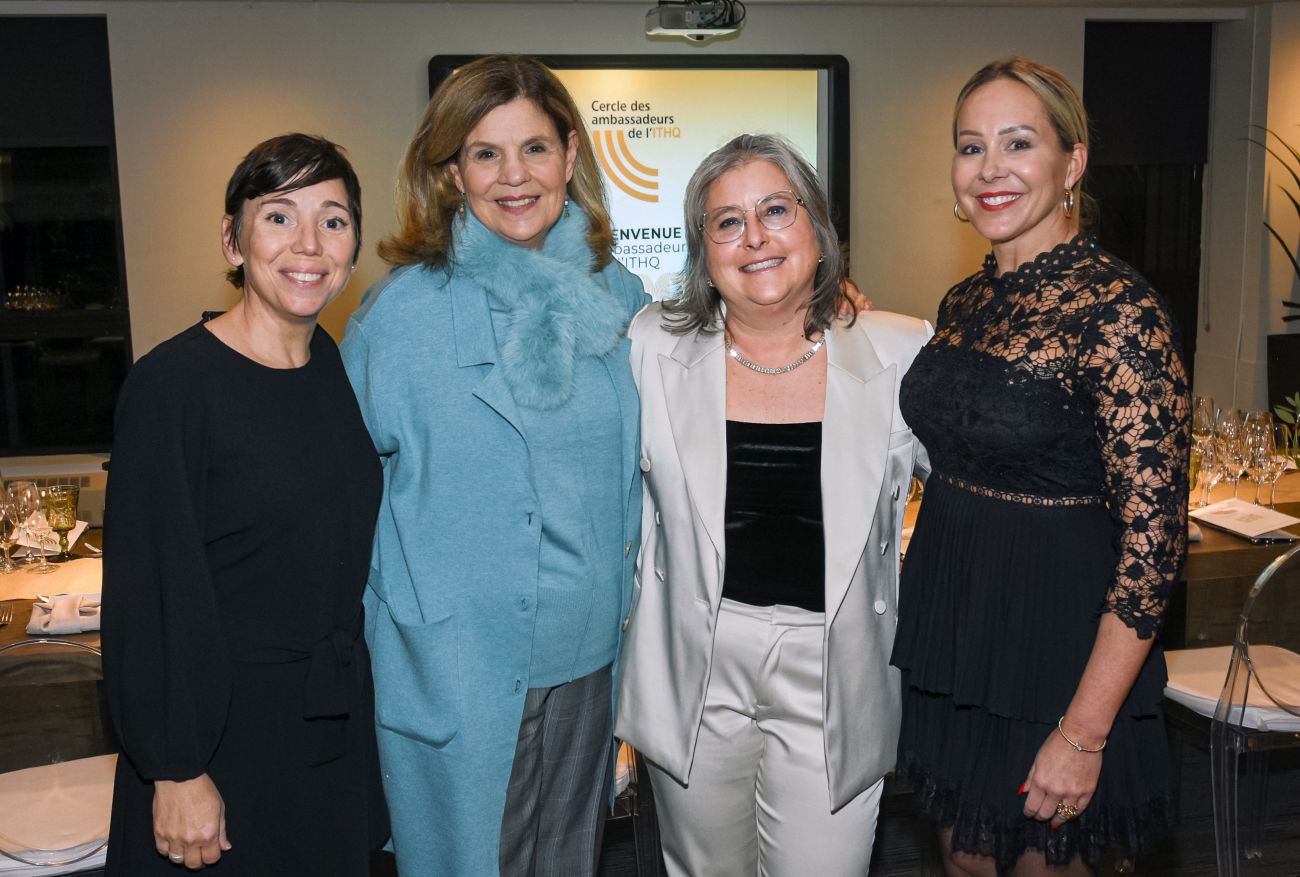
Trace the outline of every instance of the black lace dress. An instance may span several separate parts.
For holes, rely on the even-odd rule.
[[[902,672],[904,699],[898,763],[916,784],[927,816],[953,831],[953,848],[994,857],[1004,870],[1028,848],[1045,851],[1049,863],[1063,864],[1078,854],[1093,865],[1107,846],[1143,852],[1176,820],[1160,704],[1166,677],[1163,653],[1154,647],[1112,728],[1095,797],[1078,819],[1053,832],[1047,823],[1025,818],[1020,788],[1037,752],[1065,712],[1088,661],[1102,612],[1113,612],[1141,638],[1154,637],[1186,550],[1188,385],[1169,315],[1156,293],[1129,267],[1081,236],[999,278],[991,255],[980,272],[952,288],[940,306],[937,330],[901,383],[901,411],[929,452],[933,470],[903,567],[897,639],[892,661]]]

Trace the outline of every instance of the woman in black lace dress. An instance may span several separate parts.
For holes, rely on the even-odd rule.
[[[1189,401],[1186,376],[1167,309],[1142,277],[1079,233],[1080,182],[1087,163],[1087,122],[1077,91],[1057,72],[1020,58],[985,66],[961,90],[954,120],[954,212],[993,244],[983,269],[950,290],[939,309],[937,332],[902,382],[901,411],[929,451],[933,471],[904,566],[894,663],[903,673],[904,705],[899,764],[915,780],[926,814],[939,826],[948,874],[1088,874],[1108,846],[1141,852],[1170,827],[1175,817],[1160,705],[1165,678],[1164,658],[1155,643],[1168,595],[1185,554]]]

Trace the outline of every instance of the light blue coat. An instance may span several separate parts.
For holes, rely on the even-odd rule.
[[[373,660],[380,753],[399,869],[403,874],[472,877],[498,874],[499,832],[529,674],[542,521],[532,481],[528,441],[493,328],[486,288],[466,273],[413,266],[393,273],[369,292],[350,321],[341,353],[383,465],[384,489],[365,604],[366,634]],[[639,541],[641,496],[637,396],[628,361],[630,342],[623,336],[603,358],[616,391],[622,417],[624,533],[620,618],[627,616]],[[646,301],[640,281],[616,262],[591,277],[612,292],[629,317]],[[516,261],[519,248],[498,239],[500,272],[528,284]],[[580,213],[561,222],[585,222]]]

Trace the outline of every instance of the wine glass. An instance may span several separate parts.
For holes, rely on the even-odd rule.
[[[1238,498],[1239,484],[1242,475],[1246,469],[1249,458],[1247,447],[1238,428],[1227,435],[1222,435],[1215,441],[1218,447],[1220,464],[1224,470],[1222,478],[1231,481],[1233,485],[1233,499]]]
[[[1196,396],[1193,405],[1191,430],[1193,438],[1197,444],[1202,445],[1214,435],[1215,423],[1215,410],[1213,397],[1207,396]]]
[[[12,548],[18,540],[21,528],[15,504],[4,495],[0,495],[0,548],[3,552],[3,562],[0,566],[0,574],[9,574],[17,571],[17,565],[13,563],[9,556]]]
[[[1290,437],[1286,424],[1274,424],[1274,454],[1270,462],[1270,508],[1275,508],[1276,490],[1277,483],[1288,470],[1291,459],[1283,452],[1286,448]]]
[[[20,537],[28,528],[28,522],[32,515],[40,509],[40,492],[35,483],[28,481],[11,481],[6,488],[6,496],[14,505],[17,515],[17,521]],[[37,559],[30,552],[19,562],[26,564],[35,563]]]
[[[46,556],[45,545],[53,540],[53,531],[43,509],[39,507],[29,518],[26,525],[27,531],[36,540],[39,559],[39,564],[28,572],[35,574],[48,574],[57,571],[57,567],[49,563]]]
[[[1219,452],[1217,440],[1208,440],[1201,449],[1201,457],[1199,473],[1199,481],[1203,491],[1202,498],[1199,502],[1200,506],[1208,505],[1211,490],[1222,478],[1225,472]]]
[[[1255,487],[1254,505],[1260,505],[1260,487],[1271,480],[1272,462],[1274,454],[1272,430],[1251,429],[1247,432],[1246,441],[1248,457],[1247,472]]]
[[[79,489],[77,485],[59,484],[48,487],[45,492],[43,508],[48,522],[52,530],[58,533],[60,553],[51,560],[55,563],[64,563],[74,558],[69,552],[68,533],[76,527],[79,496]]]
[[[1194,442],[1191,448],[1189,458],[1189,471],[1188,475],[1189,493],[1194,493],[1199,483],[1204,450],[1202,442]],[[1192,502],[1194,507],[1201,507],[1206,504],[1198,498]]]

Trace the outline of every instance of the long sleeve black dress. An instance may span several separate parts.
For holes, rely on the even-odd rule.
[[[184,870],[156,852],[152,830],[153,779],[187,780],[207,772],[225,801],[230,850],[213,869],[223,875],[368,874],[368,855],[387,835],[375,750],[369,658],[361,631],[361,601],[381,488],[379,463],[332,340],[318,327],[307,365],[294,369],[266,368],[229,348],[199,324],[154,349],[131,369],[119,401],[106,509],[103,620],[104,675],[109,705],[123,748],[116,776],[107,866],[108,875],[178,874]]]
[[[901,383],[901,411],[929,452],[932,470],[901,576],[899,625],[892,662],[902,670],[904,702],[898,761],[917,783],[925,813],[952,831],[954,849],[995,857],[1000,870],[1009,868],[1026,849],[1042,850],[1050,864],[1063,864],[1078,855],[1093,865],[1108,846],[1144,852],[1175,820],[1160,706],[1166,675],[1162,652],[1154,647],[1110,730],[1103,760],[1096,794],[1079,818],[1052,832],[1047,823],[1025,818],[1018,787],[1073,697],[1091,653],[1102,613],[1113,613],[1143,639],[1155,636],[1186,549],[1189,390],[1173,327],[1163,303],[1143,277],[1081,236],[998,278],[991,255],[982,271],[952,288],[941,305],[936,333]]]

